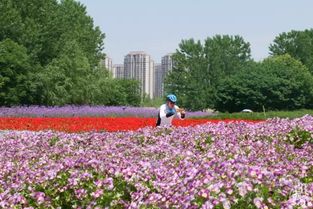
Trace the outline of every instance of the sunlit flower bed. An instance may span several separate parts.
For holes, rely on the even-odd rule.
[[[71,105],[59,107],[55,106],[51,107],[37,106],[30,106],[4,107],[0,107],[0,117],[149,117],[157,117],[158,112],[158,108],[148,107],[140,107],[118,106],[69,106]],[[187,111],[187,117],[201,117],[209,115],[213,113],[210,113],[199,111],[191,112]]]
[[[188,127],[164,128],[145,128],[138,131],[72,134],[48,131],[43,132],[19,131],[8,131],[0,135],[0,207],[5,208],[167,208],[294,208],[313,208],[313,147],[312,143],[313,118],[308,115],[300,119],[288,120],[275,119],[253,124],[244,122],[205,124]]]
[[[0,116],[0,130],[30,130],[34,131],[47,130],[54,130],[59,131],[68,132],[105,131],[120,131],[135,130],[149,126],[154,128],[156,124],[156,118],[139,118],[137,117],[133,118],[129,117],[125,118],[117,117],[118,118],[82,117],[76,117],[68,118],[70,117],[60,118],[19,118],[15,117],[11,118],[7,117],[1,118]],[[173,126],[188,126],[207,123],[207,122],[216,123],[220,122],[220,120],[196,119],[192,119],[188,118],[184,120],[176,119],[173,120]],[[242,121],[244,120],[224,120],[224,122]],[[246,122],[255,123],[260,121],[250,121],[246,120]]]

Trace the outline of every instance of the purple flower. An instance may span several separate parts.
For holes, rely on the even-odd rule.
[[[284,208],[291,208],[295,207],[310,208],[313,204],[313,183],[301,183],[302,178],[309,176],[313,165],[313,145],[308,143],[300,149],[296,149],[285,141],[287,134],[295,127],[300,127],[313,133],[313,117],[308,116],[298,119],[290,120],[275,119],[256,124],[242,123],[230,123],[206,124],[193,127],[182,127],[169,129],[163,128],[146,128],[136,131],[113,133],[90,133],[72,134],[49,131],[34,132],[28,131],[8,131],[0,137],[0,160],[0,207],[5,208],[15,207],[20,209],[26,205],[25,195],[30,195],[38,205],[60,207],[57,201],[60,194],[66,192],[73,193],[78,200],[77,208],[97,208],[97,201],[107,192],[112,195],[113,200],[110,205],[121,205],[126,208],[137,208],[151,206],[162,208],[198,208],[195,201],[201,202],[203,208],[212,208],[217,205],[221,205],[225,208],[231,207],[239,197],[245,198],[248,193],[253,192],[256,196],[252,203],[259,208],[268,208],[278,205]],[[288,198],[284,201],[280,201],[269,199],[265,201],[260,187],[265,187]],[[53,137],[58,137],[58,143],[53,146],[49,146],[49,140]],[[205,143],[206,138],[215,138],[209,144]],[[127,193],[128,198],[123,200],[123,192]]]

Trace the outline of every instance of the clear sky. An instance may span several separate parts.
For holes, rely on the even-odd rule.
[[[206,37],[218,34],[240,35],[251,44],[252,57],[256,60],[260,60],[268,56],[268,48],[274,37],[280,33],[292,30],[301,30],[313,28],[313,0],[199,0],[78,0],[87,7],[88,14],[94,19],[95,25],[100,26],[101,30],[106,34],[104,52],[113,59],[113,64],[122,64],[125,55],[130,51],[145,51],[150,54],[156,63],[160,62],[162,56],[171,52],[175,52],[182,39],[196,38],[203,41]]]

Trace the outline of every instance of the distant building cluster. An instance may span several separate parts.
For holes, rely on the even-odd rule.
[[[113,78],[122,79],[133,79],[138,80],[140,84],[141,94],[143,96],[145,95],[151,98],[163,97],[164,93],[164,83],[165,77],[169,71],[171,71],[173,67],[173,62],[170,54],[165,55],[161,59],[161,63],[155,63],[149,54],[142,51],[134,51],[128,53],[124,58],[124,64],[117,64],[113,65],[112,59],[110,57],[106,57],[102,62],[106,68],[112,73]]]

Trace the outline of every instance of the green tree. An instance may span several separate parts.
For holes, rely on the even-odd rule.
[[[4,39],[6,40],[0,42],[0,101],[0,105],[6,105],[8,106],[13,105],[17,105],[21,102],[21,98],[26,96],[25,88],[22,87],[26,84],[25,83],[27,75],[30,70],[30,65],[29,58],[26,51],[26,48],[9,39]]]
[[[208,59],[209,66],[209,70],[208,74],[210,78],[210,82],[214,85],[218,84],[219,80],[222,78],[232,75],[237,72],[245,66],[251,59],[251,54],[250,45],[247,41],[246,43],[243,38],[239,36],[217,35],[212,38],[207,38],[205,42],[205,55]]]
[[[57,57],[60,52],[68,41],[75,41],[78,43],[88,59],[91,67],[97,66],[100,60],[104,56],[102,54],[104,34],[102,34],[99,28],[94,26],[92,18],[87,15],[86,7],[77,1],[71,0],[27,0],[23,1],[13,0],[4,0],[0,5],[1,17],[3,16],[0,26],[0,38],[7,37],[26,47],[32,58],[44,66],[49,64],[53,59]]]
[[[0,3],[0,41],[2,41],[9,38],[10,39],[18,43],[20,37],[22,37],[24,28],[21,16],[19,11],[15,6],[12,1],[13,0],[2,0]]]
[[[313,73],[313,29],[308,29],[310,30],[299,31],[293,30],[289,32],[285,32],[280,34],[274,39],[274,43],[271,44],[269,48],[272,55],[278,55],[289,54],[293,57],[299,60],[305,65],[307,66],[311,73]]]
[[[100,91],[97,93],[99,94],[96,99],[96,100],[98,104],[113,105],[124,105],[127,103],[126,100],[125,90],[124,92],[121,85],[118,85],[117,81],[112,79],[101,79],[99,82],[99,87],[98,87]]]
[[[126,104],[124,105],[139,106],[141,101],[140,88],[139,82],[137,80],[127,79],[116,79],[117,83],[122,87],[122,91],[125,92],[126,99],[125,97]]]
[[[313,99],[313,77],[305,66],[300,62],[296,60],[289,55],[273,56],[260,63],[251,63],[238,73],[222,80],[218,86],[217,89],[215,108],[221,111],[236,112],[245,108],[249,108],[255,111],[262,111],[263,106],[268,110],[292,110],[302,108],[311,108]]]
[[[88,60],[84,55],[78,44],[74,41],[70,41],[72,42],[67,42],[59,56],[52,61],[44,70],[41,75],[41,79],[45,82],[45,93],[47,104],[52,105],[77,104],[87,104],[91,103],[88,90],[88,86],[92,83],[91,78],[92,72]]]
[[[92,104],[95,97],[92,90],[97,89],[95,85],[100,78],[95,75],[95,71],[99,71],[99,61],[105,56],[102,52],[104,35],[99,28],[94,26],[92,18],[87,15],[86,7],[74,0],[27,0],[23,1],[13,0],[4,0],[0,2],[0,41],[3,47],[1,61],[1,105],[24,104],[56,105],[69,104]],[[9,43],[7,39],[11,40]],[[10,48],[15,50],[8,50]]]
[[[165,88],[167,92],[175,93],[179,98],[180,105],[193,110],[197,110],[206,108],[214,104],[216,86],[223,77],[231,75],[242,68],[247,63],[251,60],[250,49],[249,43],[247,43],[239,36],[217,35],[212,38],[207,38],[203,45],[200,41],[196,41],[192,39],[184,40],[179,44],[179,48],[172,57],[175,63],[173,69],[165,79]]]
[[[88,59],[89,63],[92,68],[98,66],[100,59],[104,58],[104,54],[101,52],[103,48],[103,40],[105,36],[100,30],[100,28],[94,26],[93,21],[91,17],[87,15],[86,7],[80,3],[74,0],[62,0],[59,6],[58,14],[57,23],[59,34],[59,40],[57,43],[57,52],[62,49],[65,43],[71,40],[75,40],[79,45],[81,49],[85,55]]]
[[[200,41],[195,41],[192,39],[189,40],[183,40],[179,45],[179,49],[172,57],[175,63],[175,64],[172,70],[166,78],[166,82],[165,85],[166,91],[176,94],[178,96],[180,105],[187,107],[191,109],[200,109],[206,106],[206,96],[200,97],[201,96],[196,97],[192,95],[207,93],[202,90],[203,83],[200,81],[207,76],[201,76],[201,74],[207,65],[206,63],[207,61],[204,56],[203,47]],[[198,99],[198,101],[194,100]]]
[[[139,82],[135,80],[124,80],[114,79],[102,77],[101,79],[97,79],[94,91],[94,95],[93,104],[100,105],[98,104],[107,105],[124,105],[139,106],[140,104],[141,97],[140,96],[139,86]]]

